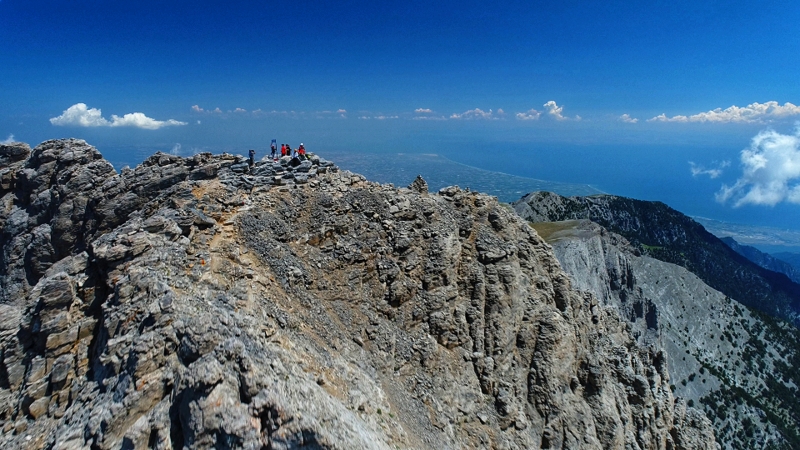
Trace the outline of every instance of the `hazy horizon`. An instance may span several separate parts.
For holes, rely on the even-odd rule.
[[[437,153],[459,163],[524,177],[593,185],[608,193],[664,202],[687,214],[759,226],[800,228],[800,89],[793,64],[800,46],[794,24],[800,19],[800,5],[786,0],[770,3],[694,1],[633,4],[627,2],[534,4],[516,1],[493,5],[477,2],[379,4],[368,2],[276,2],[272,3],[187,1],[122,3],[0,0],[0,59],[6,63],[0,75],[0,141],[22,140],[34,146],[46,139],[68,137],[83,138],[112,159],[133,165],[156,150],[188,155],[200,151],[245,153],[251,147],[263,152],[272,138],[320,152]]]

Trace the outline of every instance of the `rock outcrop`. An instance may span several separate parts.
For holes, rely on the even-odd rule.
[[[550,248],[530,227],[491,197],[450,187],[432,195],[417,181],[411,190],[376,184],[318,159],[299,164],[264,162],[250,168],[241,156],[200,154],[186,159],[157,153],[135,169],[116,173],[94,148],[78,140],[47,141],[28,153],[27,146],[3,147],[0,274],[0,419],[3,425],[0,441],[9,448],[353,448],[549,448],[704,449],[716,446],[708,420],[673,400],[665,353],[638,345],[615,309],[573,289]]]
[[[698,407],[714,424],[718,440],[725,449],[756,448],[796,448],[800,443],[800,429],[793,419],[800,411],[800,403],[796,401],[800,378],[794,368],[800,360],[800,332],[792,326],[746,308],[706,284],[684,268],[643,255],[624,238],[586,219],[578,221],[546,222],[532,224],[553,248],[554,252],[577,289],[590,292],[603,303],[614,307],[630,322],[632,333],[642,345],[663,349],[667,357],[671,386],[680,404],[690,410]]]

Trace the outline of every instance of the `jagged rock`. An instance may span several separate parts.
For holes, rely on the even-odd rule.
[[[637,345],[617,311],[573,289],[548,245],[528,226],[493,198],[451,186],[434,195],[372,183],[319,158],[305,174],[290,170],[290,160],[254,165],[253,173],[268,165],[286,186],[272,186],[269,177],[240,172],[238,156],[201,154],[188,159],[157,153],[135,169],[117,173],[83,140],[45,141],[13,172],[19,183],[2,198],[13,207],[0,213],[3,237],[0,270],[3,372],[0,413],[6,424],[0,442],[11,448],[295,448],[301,446],[338,448],[714,448],[713,434],[705,421],[676,413],[662,353]],[[37,269],[29,271],[21,261],[35,239],[44,243],[48,224],[53,250],[36,253]]]

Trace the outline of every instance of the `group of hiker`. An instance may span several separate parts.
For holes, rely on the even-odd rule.
[[[306,151],[303,143],[300,143],[299,147],[293,150],[289,144],[282,144],[280,148],[280,157],[288,156],[302,160],[307,158]],[[270,150],[271,150],[270,157],[273,161],[277,161],[279,157],[277,154],[278,151],[276,138],[271,141]],[[255,150],[249,150],[249,162],[251,166],[255,163]]]
[[[300,143],[299,147],[293,150],[289,144],[282,144],[280,150],[280,157],[289,156],[298,158],[302,160],[306,158],[306,151],[303,143]],[[277,160],[277,147],[276,140],[272,140],[271,147],[271,157],[273,160]]]

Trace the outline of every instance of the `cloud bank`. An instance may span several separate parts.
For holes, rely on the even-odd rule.
[[[668,117],[663,113],[646,121],[650,122],[678,122],[685,123],[689,122],[734,123],[765,123],[769,121],[787,118],[793,116],[800,115],[800,107],[788,102],[781,106],[777,101],[769,101],[764,103],[755,102],[744,107],[732,106],[725,109],[718,108],[713,110],[696,114],[690,116],[680,115]]]
[[[541,112],[534,109],[531,109],[525,112],[516,113],[515,117],[519,120],[538,120],[541,116]]]
[[[153,130],[169,126],[174,126],[187,125],[187,123],[171,119],[166,121],[160,121],[147,117],[144,113],[137,112],[126,114],[121,117],[113,114],[110,121],[102,117],[101,109],[89,108],[83,103],[77,103],[66,110],[59,116],[50,119],[51,124],[59,126],[102,127],[133,127]]]
[[[5,140],[1,141],[0,140],[0,144],[7,145],[5,144],[10,144],[15,142],[13,134],[9,134],[9,135]]]
[[[723,185],[716,195],[716,200],[722,204],[732,200],[734,208],[749,204],[773,206],[784,201],[791,203],[800,204],[800,125],[798,125],[792,134],[785,135],[772,130],[763,131],[753,138],[749,148],[742,150],[741,155],[742,176],[731,186]]]
[[[640,120],[637,118],[632,118],[629,114],[625,113],[627,114],[623,114],[619,117],[619,121],[626,123],[636,123]]]
[[[450,116],[450,119],[461,120],[496,120],[500,119],[505,115],[504,111],[499,108],[497,112],[493,112],[491,108],[489,111],[484,111],[478,108],[473,109],[475,110],[469,110],[462,113],[455,113]]]
[[[539,120],[545,112],[549,116],[558,121],[576,120],[577,121],[581,120],[581,116],[576,116],[572,118],[563,115],[563,106],[558,106],[556,102],[552,100],[550,100],[543,105],[545,111],[540,111],[533,109],[523,112],[519,112],[515,114],[516,120],[530,121]]]

